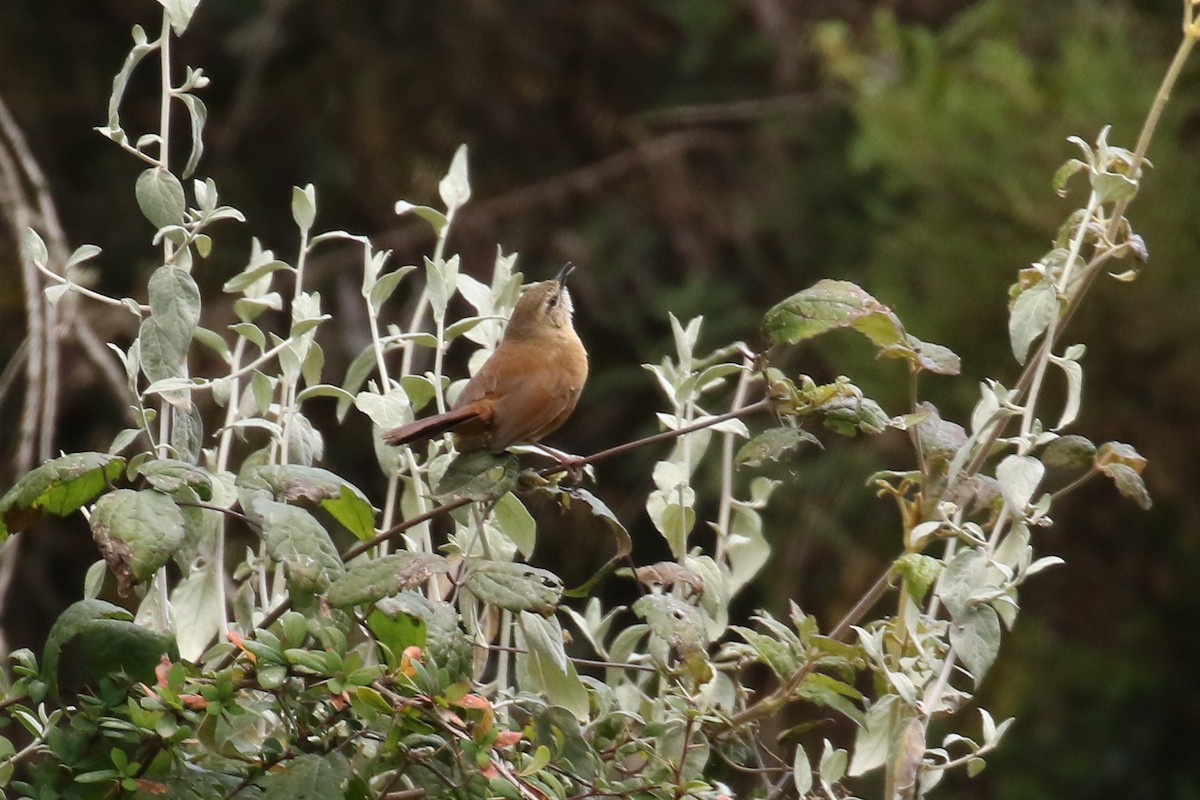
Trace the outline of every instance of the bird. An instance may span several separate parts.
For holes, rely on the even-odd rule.
[[[532,284],[523,291],[506,326],[501,342],[460,394],[451,410],[394,428],[381,436],[388,445],[413,444],[449,431],[455,434],[455,447],[461,454],[486,450],[498,454],[514,444],[534,444],[560,427],[575,409],[588,374],[588,355],[574,327],[572,299],[564,282],[575,267],[568,262],[554,279]]]

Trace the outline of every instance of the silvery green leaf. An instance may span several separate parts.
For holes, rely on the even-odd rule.
[[[464,143],[456,151],[453,157],[447,174],[439,183],[439,194],[447,209],[448,214],[452,214],[470,199],[471,193],[468,176],[467,147]]]
[[[682,652],[692,651],[703,648],[706,641],[705,629],[702,617],[697,608],[671,595],[659,594],[647,594],[638,599],[632,606],[632,610],[647,623],[655,634]]]
[[[292,193],[291,212],[294,220],[300,230],[306,232],[311,229],[315,220],[316,209],[315,186],[310,183],[303,188],[293,187]]]
[[[56,283],[46,286],[43,291],[47,301],[51,307],[56,307],[58,303],[65,294],[71,290],[72,283]]]
[[[757,510],[744,507],[736,507],[732,515],[731,526],[726,542],[726,556],[729,562],[730,572],[728,579],[730,596],[734,595],[754,578],[769,560],[771,549],[762,532],[762,519]]]
[[[44,241],[35,229],[29,227],[25,229],[24,242],[24,250],[26,257],[35,264],[42,267],[47,265],[49,256],[47,248]]]
[[[1111,203],[1132,198],[1138,192],[1138,182],[1124,175],[1114,172],[1091,173],[1091,181],[1092,187],[1102,203]]]
[[[214,331],[203,327],[198,326],[194,329],[193,338],[197,341],[212,350],[224,360],[228,363],[231,357],[231,353],[227,343],[222,336]]]
[[[155,270],[148,283],[149,302],[152,318],[163,334],[167,336],[178,353],[186,354],[197,326],[200,314],[201,301],[199,289],[195,281],[188,272],[174,265],[164,265]]]
[[[179,100],[183,102],[189,114],[191,137],[192,143],[188,158],[181,175],[185,179],[193,174],[203,153],[204,148],[203,139],[203,132],[207,117],[207,108],[201,99],[195,95],[190,93],[175,94]]]
[[[78,247],[68,259],[64,267],[64,271],[69,269],[95,257],[102,252],[101,248],[95,245],[89,244],[85,244]]]
[[[165,9],[173,31],[176,36],[182,36],[186,30],[194,13],[200,4],[200,0],[158,0]]]
[[[135,193],[138,204],[144,216],[157,228],[182,223],[186,206],[184,191],[181,183],[172,173],[159,167],[153,167],[143,171],[136,182]]]
[[[220,582],[225,579],[219,563],[212,559],[206,559],[199,568],[184,577],[171,593],[172,622],[181,657],[196,662],[225,625],[225,614],[221,603]]]
[[[1051,356],[1051,361],[1062,369],[1067,379],[1067,396],[1063,412],[1054,430],[1060,430],[1071,424],[1077,417],[1081,402],[1083,381],[1083,371],[1081,365],[1074,359],[1063,357]]]
[[[885,694],[867,711],[863,724],[858,728],[852,757],[849,764],[847,774],[851,777],[858,777],[885,764],[887,760],[899,724],[907,724],[907,717],[912,714],[902,715],[898,695]]]
[[[1018,363],[1024,364],[1028,355],[1030,347],[1035,340],[1043,334],[1057,312],[1059,301],[1054,286],[1046,280],[1024,290],[1016,299],[1011,310],[1009,320],[1009,333],[1013,353]]]
[[[813,785],[812,769],[805,751],[802,745],[797,744],[793,760],[793,767],[792,772],[793,782],[799,796],[804,798],[809,793]]]
[[[444,319],[449,300],[455,292],[459,265],[459,258],[457,254],[450,258],[437,260],[425,259],[427,284],[431,307],[435,319],[439,320]]]
[[[409,272],[416,270],[416,266],[406,265],[382,276],[372,285],[369,291],[369,301],[376,314],[380,312],[383,306],[391,296],[400,282]]]
[[[119,122],[119,108],[132,71],[144,56],[158,48],[158,43],[150,44],[143,28],[139,24],[132,27],[132,37],[135,45],[127,55],[121,68],[114,77],[108,108],[108,127],[97,130],[115,141],[119,141],[125,138]]]
[[[969,606],[971,598],[981,589],[987,585],[987,557],[981,549],[971,548],[958,551],[943,570],[937,580],[937,594],[945,604],[952,618],[956,618],[965,613]]]
[[[397,387],[385,394],[380,394],[373,392],[361,392],[354,398],[354,404],[357,409],[368,416],[377,427],[386,430],[411,422],[415,417],[408,397],[403,388]]]
[[[824,747],[819,769],[822,783],[830,787],[845,777],[848,759],[846,750],[834,748],[827,738],[824,742]]]
[[[1044,475],[1045,467],[1038,459],[1028,456],[1021,456],[1013,454],[1006,457],[997,467],[996,476],[1002,495],[1009,506],[1015,513],[1021,514],[1028,505],[1037,489]]]
[[[995,609],[988,605],[972,605],[953,618],[950,628],[950,641],[963,665],[972,675],[978,685],[982,680],[998,654],[1001,638],[1001,626]]]
[[[421,205],[415,205],[406,201],[397,201],[394,208],[397,215],[403,215],[407,213],[411,213],[426,221],[433,227],[436,234],[440,235],[448,223],[446,215],[439,211],[430,207]]]

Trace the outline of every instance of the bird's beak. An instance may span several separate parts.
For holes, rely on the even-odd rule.
[[[567,278],[575,269],[575,265],[571,262],[567,262],[558,274],[555,280],[561,285],[564,285]]]

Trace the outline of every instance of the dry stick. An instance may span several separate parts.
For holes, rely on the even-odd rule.
[[[600,451],[591,455],[569,460],[565,463],[545,468],[539,474],[544,476],[590,464],[603,459],[630,451],[644,446],[671,439],[706,428],[768,408],[775,402],[772,398],[765,398],[747,406],[713,417],[709,417],[677,429],[671,429],[630,442]]]

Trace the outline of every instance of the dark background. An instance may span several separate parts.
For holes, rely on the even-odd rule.
[[[1130,147],[1178,40],[1180,3],[1163,2],[628,0],[593,3],[451,0],[435,3],[207,0],[176,49],[177,63],[202,67],[211,78],[206,156],[199,169],[250,222],[216,228],[216,254],[195,271],[207,299],[244,264],[250,231],[289,260],[297,243],[289,208],[291,185],[316,184],[319,228],[367,233],[400,264],[417,262],[433,245],[427,227],[392,214],[395,199],[438,204],[436,187],[459,143],[469,144],[473,195],[449,242],[468,272],[487,280],[497,242],[531,278],[545,278],[571,259],[579,326],[593,356],[593,375],[576,416],[551,443],[589,453],[652,431],[661,402],[642,364],[674,351],[666,315],[706,317],[701,350],[739,338],[757,344],[757,323],[768,306],[823,277],[853,280],[893,307],[916,336],[950,346],[964,358],[963,377],[925,381],[922,388],[949,419],[966,420],[982,379],[1016,380],[1006,333],[1006,290],[1018,269],[1037,259],[1082,195],[1054,196],[1049,177],[1074,152],[1064,139],[1113,125],[1110,141]],[[939,787],[944,798],[1200,798],[1200,694],[1196,690],[1198,557],[1196,479],[1200,257],[1197,68],[1186,70],[1149,154],[1155,165],[1130,213],[1152,256],[1137,283],[1099,283],[1067,336],[1087,343],[1084,414],[1073,431],[1132,443],[1152,460],[1146,476],[1157,505],[1145,514],[1097,482],[1055,507],[1056,528],[1038,534],[1038,551],[1067,559],[1026,588],[1021,617],[981,695],[985,708],[1019,720],[985,774]],[[132,190],[141,165],[96,134],[134,22],[157,32],[156,4],[117,0],[0,3],[0,91],[48,176],[70,242],[102,245],[97,288],[114,295],[137,293],[158,261]],[[871,440],[834,440],[788,465],[794,480],[775,497],[767,530],[775,551],[771,569],[734,609],[743,617],[759,606],[782,614],[790,597],[830,625],[883,569],[896,547],[895,511],[864,484],[871,471],[911,465],[906,438],[893,432]],[[23,535],[17,577],[3,610],[11,644],[36,644],[58,609],[79,595],[82,572],[97,556],[84,527],[70,522]],[[105,450],[121,422],[121,401],[107,393],[79,353],[66,351],[59,448]],[[804,350],[788,363],[823,380],[848,373],[893,414],[904,411],[908,385],[898,362],[875,362],[868,346],[847,335]],[[642,451],[602,468],[597,491],[632,528],[646,559],[662,552],[641,510],[655,453]],[[313,283],[334,315],[358,308],[359,254],[331,248],[311,263]],[[14,243],[6,225],[1,233],[0,358],[7,361],[24,334]],[[363,423],[353,418],[328,444],[326,464],[379,497]],[[127,130],[157,128],[156,75],[143,67],[122,110]],[[332,381],[363,344],[361,326],[321,329]],[[574,542],[538,552],[549,567],[587,574],[590,556]],[[88,307],[103,335],[124,342],[134,335],[127,318]],[[3,399],[0,453],[11,451],[21,393]],[[215,299],[205,307],[205,324],[222,325],[225,311]],[[317,405],[317,420],[333,432],[332,409]],[[399,321],[414,282],[392,302]],[[1,485],[14,481],[11,467],[0,463]]]

